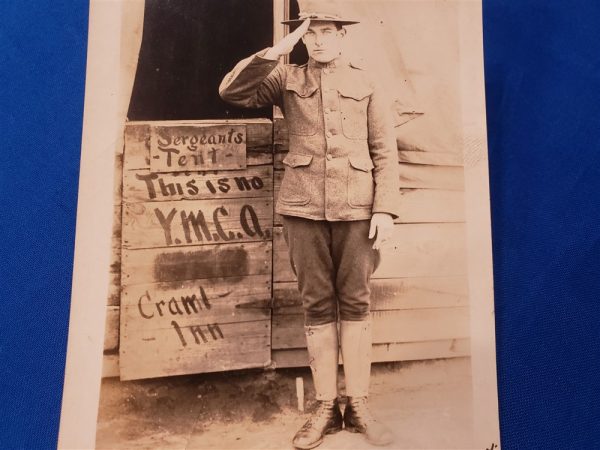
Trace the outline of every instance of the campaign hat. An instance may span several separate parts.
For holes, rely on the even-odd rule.
[[[357,24],[359,21],[344,16],[343,8],[341,6],[342,2],[334,0],[298,0],[299,10],[299,15],[298,19],[292,19],[283,21],[282,24],[293,25],[297,25],[309,18],[312,20],[329,21],[337,23],[343,26],[346,25]]]

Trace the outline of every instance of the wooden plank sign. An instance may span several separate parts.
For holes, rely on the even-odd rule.
[[[259,199],[225,200],[192,200],[134,203],[125,203],[123,214],[123,248],[152,248],[191,245],[202,245],[229,242],[245,242],[267,240],[272,238],[272,219],[273,209],[271,200]]]
[[[249,367],[262,367],[270,362],[270,274],[235,278],[226,278],[145,284],[124,287],[121,309],[121,333],[122,339],[120,349],[121,362],[120,375],[123,380],[190,373],[207,372]]]
[[[150,154],[150,166],[151,172],[166,172],[212,170],[237,169],[246,169],[246,125],[232,124],[219,124],[217,125],[184,125],[160,126],[156,125],[151,127]]]

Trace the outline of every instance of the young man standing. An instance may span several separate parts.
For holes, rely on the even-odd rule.
[[[318,405],[316,411],[293,439],[293,446],[304,450],[321,444],[324,435],[342,430],[343,424],[348,431],[364,433],[370,442],[377,445],[386,445],[392,442],[392,433],[372,416],[367,404],[371,362],[370,278],[378,262],[380,245],[392,233],[399,191],[397,150],[386,97],[362,69],[342,56],[342,44],[346,31],[343,26],[359,22],[343,18],[334,2],[300,0],[300,19],[283,22],[301,25],[275,45],[239,62],[224,79],[219,89],[222,99],[235,105],[252,108],[275,104],[281,108],[286,118],[289,132],[289,152],[283,161],[286,168],[275,210],[283,216],[284,233],[305,311],[305,334]],[[308,51],[310,61],[302,66],[281,64],[278,59],[289,53],[301,38]],[[338,352],[341,345],[348,400],[343,416],[339,408],[337,386]],[[340,321],[340,336],[337,329],[338,313]]]

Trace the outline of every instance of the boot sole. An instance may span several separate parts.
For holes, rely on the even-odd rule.
[[[314,448],[318,446],[323,442],[324,438],[323,437],[313,443],[306,446],[301,446],[295,445],[293,444],[294,448],[302,450],[309,450]],[[334,434],[342,430],[342,429],[341,425],[339,428],[331,428],[327,430],[324,432],[324,436],[327,435]]]
[[[368,438],[366,434],[366,433],[355,427],[351,426],[350,427],[346,426],[344,429],[349,432],[354,433],[360,433],[365,434],[365,439],[371,444],[377,446],[385,446],[389,445],[394,442],[394,439],[390,439],[381,441],[376,441]]]

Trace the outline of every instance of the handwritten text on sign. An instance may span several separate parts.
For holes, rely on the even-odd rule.
[[[243,241],[256,241],[271,239],[272,215],[272,202],[268,199],[256,199],[208,200],[198,200],[167,202],[125,203],[123,219],[123,247],[128,248],[152,248],[182,245],[199,245]]]
[[[223,124],[221,125],[200,125],[154,126],[151,130],[150,163],[151,172],[165,172],[240,169],[246,169],[246,125],[235,125]]]

